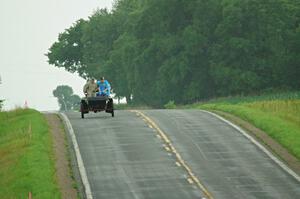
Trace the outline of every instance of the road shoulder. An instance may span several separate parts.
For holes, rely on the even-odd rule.
[[[55,161],[56,175],[59,187],[62,194],[62,198],[69,198],[71,199],[78,198],[77,191],[74,186],[75,186],[75,182],[72,178],[72,172],[70,166],[68,155],[67,147],[66,138],[65,132],[63,128],[62,123],[59,117],[55,114],[45,114],[45,118],[46,118],[49,125],[50,130],[53,140],[53,148],[55,159]]]
[[[299,175],[300,173],[300,162],[296,157],[291,154],[281,145],[276,141],[273,139],[266,133],[260,129],[256,127],[250,123],[238,117],[228,113],[214,110],[215,111],[210,111],[217,114],[244,129],[247,133],[251,135],[258,141],[262,144],[270,151],[287,164],[293,171]]]

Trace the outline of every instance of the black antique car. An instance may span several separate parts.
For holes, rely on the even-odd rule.
[[[96,97],[87,97],[86,99],[82,99],[81,102],[80,106],[81,118],[84,118],[84,114],[86,114],[92,111],[96,113],[97,112],[105,111],[106,113],[110,113],[114,118],[114,110],[113,103],[113,99],[107,96],[98,96]]]

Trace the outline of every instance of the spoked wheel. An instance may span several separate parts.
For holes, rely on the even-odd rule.
[[[112,110],[112,114],[111,112],[112,117],[114,117],[114,110]]]
[[[81,114],[81,118],[83,119],[84,118],[83,105],[82,103],[80,108]]]
[[[114,116],[114,107],[113,100],[114,99],[110,98],[107,105],[108,105],[110,111],[109,111],[111,114],[113,118]]]

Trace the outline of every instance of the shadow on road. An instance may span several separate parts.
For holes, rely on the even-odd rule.
[[[93,114],[89,114],[88,116],[87,114],[83,120],[92,119],[111,119],[114,118],[109,115],[107,115]]]

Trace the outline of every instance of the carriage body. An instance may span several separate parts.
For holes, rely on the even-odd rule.
[[[96,113],[97,112],[105,111],[106,113],[110,113],[114,118],[114,110],[113,103],[113,99],[107,96],[98,96],[96,97],[88,97],[85,99],[83,99],[82,98],[80,107],[81,117],[84,118],[84,114],[86,114],[90,112],[91,111]]]

